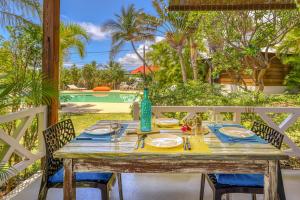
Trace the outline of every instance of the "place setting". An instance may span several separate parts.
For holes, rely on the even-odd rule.
[[[78,136],[72,141],[75,142],[81,142],[85,141],[92,142],[119,142],[121,137],[123,136],[128,125],[126,124],[122,124],[116,121],[107,124],[99,125],[95,125],[91,127],[86,129]]]
[[[215,134],[218,139],[223,143],[255,143],[268,144],[265,140],[258,136],[252,131],[239,124],[235,124],[219,123],[217,119],[214,116],[214,119],[211,119],[209,124],[208,127],[213,134]]]
[[[189,127],[185,120],[183,125],[178,119],[168,118],[158,118],[154,120],[152,131],[142,132],[141,130],[137,130],[138,138],[135,149],[135,151],[142,152],[152,152],[169,153],[192,152],[205,153],[209,152],[208,145],[204,143],[201,131],[205,129],[200,129],[196,125]],[[195,133],[198,131],[198,134]]]

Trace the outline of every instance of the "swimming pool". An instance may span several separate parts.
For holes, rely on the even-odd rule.
[[[112,92],[83,92],[79,93],[61,93],[60,96],[60,101],[65,103],[70,102],[91,102],[96,103],[100,102],[113,103],[132,103],[136,100],[137,96],[137,94],[130,93]]]

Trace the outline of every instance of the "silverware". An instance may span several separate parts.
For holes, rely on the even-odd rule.
[[[141,148],[144,148],[145,144],[145,139],[147,136],[148,135],[144,135],[141,140]]]
[[[105,138],[97,138],[83,137],[79,137],[75,139],[78,140],[87,140],[92,141],[90,140],[97,141],[107,141],[107,139]]]
[[[191,146],[190,141],[188,136],[186,139],[187,149],[190,150],[191,150]]]
[[[183,141],[183,146],[184,150],[187,150],[186,139],[185,137],[182,137]]]
[[[138,137],[137,143],[135,149],[138,149],[139,148],[139,144],[141,139],[139,138]]]

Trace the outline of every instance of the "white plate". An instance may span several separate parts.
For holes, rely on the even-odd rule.
[[[175,126],[179,124],[179,120],[175,119],[167,118],[158,118],[160,119],[156,119],[156,124],[159,126]]]
[[[255,133],[253,133],[253,132],[249,130],[244,128],[234,127],[222,127],[224,128],[220,128],[219,131],[224,134],[231,137],[241,138],[245,138],[250,137],[255,135]]]
[[[96,129],[91,129],[85,130],[85,133],[92,135],[105,135],[110,134],[114,131],[112,129],[108,128],[94,128]]]
[[[177,147],[183,144],[183,140],[182,138],[175,135],[169,134],[155,134],[151,135],[148,135],[146,139],[145,140],[145,144],[153,147],[160,148],[172,148]]]

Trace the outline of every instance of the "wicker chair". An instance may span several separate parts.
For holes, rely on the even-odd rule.
[[[218,183],[215,174],[201,174],[201,179],[200,200],[203,200],[204,196],[205,179],[207,180],[213,192],[213,200],[222,200],[222,195],[226,194],[226,199],[229,199],[229,193],[245,193],[252,194],[252,200],[256,200],[256,194],[264,194],[264,188],[256,186],[238,186],[226,185]],[[254,123],[251,130],[259,136],[280,150],[284,136],[284,135],[270,127],[266,125],[256,122]],[[282,176],[279,164],[278,177],[278,189],[277,189],[279,200],[286,200],[285,195]]]
[[[46,146],[46,158],[44,164],[44,171],[39,194],[39,200],[46,199],[48,188],[63,188],[63,164],[62,159],[57,159],[53,157],[53,153],[68,143],[75,138],[75,133],[72,121],[70,120],[65,120],[46,129],[43,133]],[[111,188],[115,181],[115,175],[111,173],[87,173],[76,173],[76,187],[93,188],[99,188],[101,191],[102,200],[109,200],[109,192]]]

